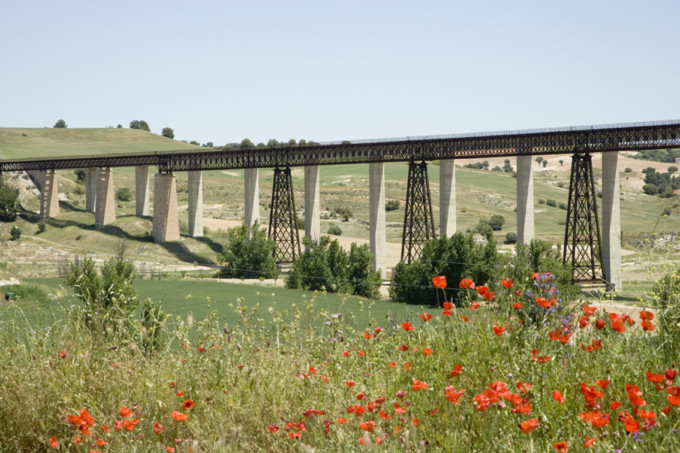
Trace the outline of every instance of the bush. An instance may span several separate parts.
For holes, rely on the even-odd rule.
[[[517,234],[514,232],[508,232],[505,237],[505,244],[513,244],[517,243],[518,237],[517,239]]]
[[[481,219],[475,226],[473,232],[479,234],[483,237],[488,240],[493,236],[493,229],[489,223],[489,221],[485,219]]]
[[[342,234],[342,230],[339,226],[335,224],[331,224],[328,229],[327,232],[327,234],[339,236],[343,235]]]
[[[19,207],[18,197],[19,195],[19,191],[11,187],[3,182],[2,178],[0,178],[0,221],[5,222],[13,222],[16,218]]]
[[[492,215],[488,222],[491,227],[494,231],[500,231],[504,225],[505,219],[503,216],[499,215]]]
[[[227,243],[218,257],[218,263],[224,264],[219,273],[219,277],[232,278],[278,278],[279,272],[274,255],[276,247],[275,242],[267,237],[265,229],[260,229],[257,222],[249,229],[244,222],[241,226],[227,230]]]
[[[17,225],[15,225],[11,228],[10,232],[11,240],[18,240],[21,236],[22,232],[21,228]]]
[[[398,200],[388,200],[385,205],[385,210],[388,211],[393,211],[399,209],[400,205],[400,201]]]
[[[632,169],[628,167],[626,168],[625,168],[624,172],[627,173],[631,173],[632,171]]]
[[[559,204],[559,208],[563,210],[567,210],[567,204],[563,202],[560,202]]]
[[[470,278],[481,284],[488,281],[494,273],[500,261],[495,242],[492,238],[485,244],[477,243],[471,234],[456,233],[448,238],[441,238],[425,242],[420,259],[410,264],[401,262],[396,266],[389,291],[391,299],[395,302],[403,302],[411,304],[439,305],[443,303],[442,292],[432,286],[432,277],[441,275],[446,277],[449,286],[457,288],[458,282],[463,278]],[[451,289],[446,291],[446,298],[460,306],[463,302],[461,291]]]
[[[116,190],[116,199],[119,201],[123,202],[127,202],[131,201],[132,197],[132,191],[127,187],[123,187]]]
[[[42,220],[40,221],[39,221],[37,225],[38,229],[37,232],[38,234],[43,233],[46,229],[46,223]]]
[[[557,205],[556,201],[552,199],[550,199],[546,200],[546,206],[556,207]]]
[[[539,205],[543,205],[546,204],[546,200],[544,199],[539,199],[538,201]]]
[[[78,169],[73,171],[77,178],[77,181],[81,182],[86,181],[87,176],[87,172],[83,169]]]
[[[353,215],[352,210],[348,207],[335,207],[334,210],[335,214],[343,218],[344,221],[348,221]]]

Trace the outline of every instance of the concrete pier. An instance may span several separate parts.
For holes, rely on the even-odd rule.
[[[173,174],[156,174],[154,178],[153,222],[152,227],[152,237],[154,241],[159,243],[180,240],[177,204],[176,179]]]
[[[321,236],[320,225],[320,191],[319,170],[319,166],[306,166],[304,170],[305,192],[305,203],[304,207],[305,217],[305,236],[315,242],[319,241]]]
[[[252,169],[244,169],[244,185],[245,217],[244,222],[250,228],[254,223],[259,222],[259,177],[258,168]]]
[[[95,221],[95,227],[100,228],[115,221],[116,217],[116,211],[113,181],[113,174],[111,168],[101,168],[98,179],[96,198]]]
[[[370,222],[370,251],[374,258],[374,269],[381,271],[382,278],[386,278],[386,236],[385,213],[385,188],[384,167],[384,163],[369,163],[369,200]]]
[[[188,234],[192,237],[203,237],[203,211],[202,188],[202,171],[188,171],[188,187],[187,191],[188,195]]]
[[[453,158],[439,161],[440,193],[440,237],[448,237],[456,232],[456,204],[455,181],[455,167]]]
[[[42,219],[54,217],[59,214],[58,185],[57,176],[55,170],[46,170],[40,175],[41,181],[41,188],[40,217]]]
[[[609,282],[611,289],[618,291],[622,290],[621,269],[621,247],[620,214],[620,196],[618,162],[618,152],[602,152],[602,260],[604,279]]]
[[[532,157],[530,154],[525,156],[517,156],[517,239],[520,244],[527,244],[534,238],[534,209],[533,186]]]
[[[96,209],[96,199],[98,182],[100,174],[100,168],[88,168],[86,171],[86,211],[89,212],[94,213]]]
[[[136,211],[136,216],[148,216],[150,213],[149,190],[149,178],[148,174],[149,166],[139,166],[135,168],[135,189]]]

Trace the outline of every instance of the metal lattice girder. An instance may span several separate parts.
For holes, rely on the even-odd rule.
[[[382,162],[404,162],[414,160],[428,160],[474,158],[526,155],[540,155],[616,151],[632,151],[680,147],[680,120],[660,122],[578,127],[457,135],[352,141],[284,147],[261,147],[246,149],[168,151],[122,155],[70,157],[0,161],[0,173],[8,171],[138,166],[157,166],[160,172],[175,172],[179,171],[277,167]]]
[[[277,166],[274,170],[274,175],[269,225],[268,233],[268,237],[273,239],[276,245],[275,253],[275,257],[278,263],[292,263],[296,258],[300,256],[300,241],[296,224],[296,213],[294,199],[291,171],[289,167],[282,169]]]
[[[417,163],[410,161],[409,166],[406,201],[403,231],[402,242],[401,260],[409,264],[420,257],[425,242],[435,238],[435,232],[426,162]]]
[[[572,162],[570,182],[569,199],[565,232],[564,262],[572,265],[574,282],[597,281],[602,281],[602,262],[600,245],[601,241],[597,210],[597,201],[594,184],[591,155],[587,153],[577,153],[572,156]]]

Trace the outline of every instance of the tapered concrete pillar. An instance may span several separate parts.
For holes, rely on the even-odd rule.
[[[135,187],[136,209],[136,216],[147,216],[150,214],[149,191],[149,187],[148,166],[139,166],[135,168]]]
[[[89,212],[94,213],[96,209],[96,199],[98,182],[100,174],[100,168],[88,168],[86,171],[86,211]]]
[[[98,179],[96,199],[95,220],[95,227],[100,228],[115,221],[116,217],[116,210],[114,194],[113,177],[112,168],[101,168]]]
[[[154,178],[153,222],[152,225],[152,237],[154,241],[159,243],[180,240],[177,204],[176,179],[173,174],[156,174]]]
[[[622,290],[621,271],[621,247],[620,214],[620,196],[618,162],[618,152],[604,152],[602,156],[602,254],[604,279],[610,284],[610,288],[618,291]]]
[[[41,192],[40,217],[43,219],[57,216],[59,214],[58,191],[58,183],[56,173],[54,170],[45,170],[41,176]]]
[[[245,207],[245,222],[248,227],[251,227],[254,223],[259,222],[259,177],[258,168],[252,169],[244,169]]]
[[[194,237],[203,237],[203,212],[202,189],[202,171],[189,171],[188,174],[188,221],[189,236]]]
[[[370,244],[370,251],[374,258],[374,270],[380,270],[383,278],[386,278],[386,238],[385,215],[385,196],[384,163],[371,163],[369,166],[369,196],[370,234],[369,238]]]
[[[440,237],[446,237],[450,236],[456,232],[456,204],[455,181],[455,167],[453,158],[439,161],[440,191]]]
[[[304,171],[305,179],[305,203],[304,207],[305,215],[305,236],[317,243],[320,239],[320,191],[319,170],[319,166],[307,166]]]
[[[533,188],[532,155],[517,156],[517,236],[519,244],[527,244],[534,238],[534,211]]]

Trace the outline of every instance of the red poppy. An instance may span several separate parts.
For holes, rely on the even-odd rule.
[[[644,331],[653,331],[655,328],[654,324],[652,322],[645,320],[644,319],[641,323],[641,326]]]
[[[518,309],[518,310],[522,308],[522,304],[520,302],[516,302],[512,304],[513,308]]]
[[[513,280],[509,279],[510,280],[501,280],[501,285],[507,289],[508,289],[512,288],[513,284]]]
[[[433,350],[429,348],[424,348],[423,351],[424,355],[428,355],[428,356],[433,354]]]
[[[179,421],[185,421],[188,419],[188,415],[180,412],[178,411],[173,411],[171,415],[174,420]]]
[[[604,390],[606,390],[610,383],[610,380],[607,380],[601,379],[596,381],[596,385],[603,389]]]
[[[441,315],[446,316],[452,316],[453,313],[452,312],[450,309],[445,309],[441,314]]]
[[[677,370],[672,368],[670,369],[665,370],[665,375],[666,379],[671,380],[673,380],[677,375]]]
[[[553,444],[553,448],[558,452],[561,453],[565,453],[567,452],[569,448],[565,441],[563,441]]]
[[[184,392],[182,391],[176,391],[175,394],[177,397],[182,397],[184,396]]]
[[[341,424],[345,424],[349,421],[348,420],[347,418],[343,418],[339,417],[337,418],[336,419],[336,423]]]
[[[415,327],[410,324],[412,323],[408,322],[403,322],[402,324],[401,322],[401,327],[406,331],[411,331],[415,330]]]
[[[604,328],[606,324],[604,320],[602,319],[597,319],[595,323],[595,327],[599,330],[603,329]]]
[[[463,368],[461,364],[456,364],[453,370],[450,371],[450,376],[455,377],[459,376],[461,373]]]
[[[619,408],[622,404],[620,401],[614,401],[609,405],[610,409],[611,410],[615,410]]]
[[[98,438],[95,443],[96,443],[97,446],[103,446],[108,445],[108,443],[102,439]]]
[[[445,289],[447,286],[446,276],[437,276],[432,278],[433,284],[436,287],[441,289]]]
[[[629,399],[632,405],[640,407],[644,407],[646,405],[646,401],[641,397],[642,393],[637,386],[629,384],[628,383],[625,387]]]
[[[470,310],[474,310],[480,307],[480,304],[476,302],[473,302],[470,307]]]
[[[475,289],[475,285],[473,281],[473,280],[466,278],[461,280],[459,284],[459,288],[464,289]]]
[[[57,437],[51,437],[49,440],[49,444],[52,449],[56,449],[59,447],[59,443]]]
[[[120,410],[120,416],[126,418],[126,417],[130,417],[132,415],[132,411],[126,407],[124,405]]]
[[[64,351],[60,351],[59,353],[59,357],[63,359],[66,357],[66,352]]]
[[[427,389],[427,383],[423,381],[417,380],[419,379],[414,379],[412,387],[412,390],[423,390]]]
[[[459,401],[461,397],[464,393],[466,389],[456,390],[455,386],[450,386],[445,388],[446,396],[447,401],[448,401],[454,404],[454,405],[458,405]]]
[[[349,387],[353,387],[355,384],[355,382],[351,380],[346,380],[344,383]]]
[[[654,313],[649,311],[643,310],[639,312],[640,318],[641,320],[645,320],[650,321],[654,319]]]
[[[584,448],[589,448],[593,446],[596,440],[596,438],[591,438],[588,436],[587,435],[584,444]]]
[[[586,315],[586,316],[590,316],[594,314],[597,309],[597,307],[590,307],[586,305],[583,308],[583,310]]]
[[[450,302],[444,302],[443,304],[443,308],[447,310],[451,310],[453,308],[453,304]]]
[[[432,315],[428,313],[422,313],[420,316],[422,320],[426,322],[432,319]]]
[[[364,423],[360,423],[360,429],[370,432],[372,432],[375,428],[376,425],[374,421],[370,420]]]
[[[402,351],[406,351],[410,349],[409,348],[407,345],[403,344],[401,344],[398,348],[398,350]]]
[[[156,435],[160,435],[162,433],[163,427],[161,424],[156,421],[154,421],[153,428],[153,430]]]
[[[194,405],[194,401],[190,400],[186,400],[182,403],[182,407],[184,410],[188,410],[194,408],[195,404]]]
[[[464,322],[468,322],[469,318],[468,316],[463,315],[459,315],[459,318]]]
[[[652,373],[648,371],[646,373],[646,379],[650,382],[655,383],[659,383],[664,382],[665,378],[665,376],[660,374]]]
[[[529,433],[534,431],[539,425],[539,423],[538,418],[533,418],[520,423],[520,426],[521,430],[525,433]]]
[[[508,327],[504,326],[500,326],[494,325],[493,329],[492,327],[494,333],[498,336],[501,336],[506,329]]]
[[[558,390],[554,390],[552,393],[552,398],[556,401],[560,403],[564,403],[565,402],[565,398]]]

